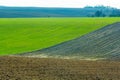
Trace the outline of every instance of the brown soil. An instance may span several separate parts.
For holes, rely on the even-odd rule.
[[[85,61],[75,60],[51,59],[32,58],[20,57],[7,57],[3,56],[5,57],[0,57],[0,80],[120,80],[120,62],[108,61]]]

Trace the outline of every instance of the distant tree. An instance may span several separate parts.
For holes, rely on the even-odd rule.
[[[101,17],[102,13],[102,11],[96,11],[95,13],[95,17]]]
[[[52,16],[47,16],[48,18]]]
[[[102,17],[106,17],[107,16],[103,13],[102,12]]]
[[[118,9],[114,9],[110,15],[108,16],[113,17],[120,17],[120,10]]]

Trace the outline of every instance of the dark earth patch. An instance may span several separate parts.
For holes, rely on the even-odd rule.
[[[36,58],[18,57],[7,57],[3,56],[5,57],[0,57],[0,80],[120,80],[120,62],[108,61],[84,61],[76,60],[68,59],[70,60],[62,59],[54,59],[50,58],[46,59]]]

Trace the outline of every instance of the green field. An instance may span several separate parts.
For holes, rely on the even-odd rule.
[[[44,48],[49,47],[62,42],[73,39],[80,36],[88,33],[102,27],[106,25],[111,24],[115,22],[119,22],[120,20],[120,18],[1,18],[0,21],[0,55],[14,54],[18,54],[19,53],[32,51]]]

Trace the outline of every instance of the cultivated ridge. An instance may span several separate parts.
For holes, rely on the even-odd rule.
[[[100,29],[85,35],[81,37],[77,38],[76,39],[65,42],[62,43],[51,47],[40,50],[35,51],[27,53],[19,54],[23,56],[28,56],[45,57],[59,57],[64,58],[64,57],[68,58],[72,58],[87,59],[105,59],[120,60],[120,22],[116,22],[118,23],[111,24],[104,27]]]

